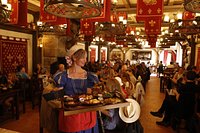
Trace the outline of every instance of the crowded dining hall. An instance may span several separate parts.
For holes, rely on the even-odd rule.
[[[200,133],[200,2],[197,0],[0,0],[0,133],[156,133]]]

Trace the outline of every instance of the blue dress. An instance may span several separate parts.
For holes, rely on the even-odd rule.
[[[59,130],[63,132],[72,133],[99,133],[98,126],[97,118],[96,116],[96,112],[88,112],[74,115],[66,116],[63,115],[63,112],[60,112],[59,115]],[[79,94],[83,94],[87,92],[87,88],[91,88],[97,81],[98,83],[98,79],[95,74],[89,73],[87,73],[87,78],[76,79],[68,77],[68,74],[64,75],[62,75],[61,79],[58,85],[58,87],[64,87],[65,94],[69,96],[73,96]]]

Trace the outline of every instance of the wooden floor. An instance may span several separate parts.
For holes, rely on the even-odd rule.
[[[156,121],[160,121],[162,119],[154,117],[151,114],[150,116],[150,111],[157,111],[161,104],[164,98],[164,93],[160,93],[159,88],[159,78],[155,77],[151,77],[151,80],[148,81],[146,88],[145,102],[141,108],[141,114],[140,121],[141,123],[144,128],[144,133],[174,133],[174,131],[169,127],[164,127],[156,125]],[[30,104],[28,102],[26,112],[25,114],[20,114],[20,119],[18,120],[8,120],[7,122],[3,123],[0,124],[0,128],[3,128],[19,132],[26,133],[39,133],[39,121],[38,110],[36,107],[33,111],[31,108]]]

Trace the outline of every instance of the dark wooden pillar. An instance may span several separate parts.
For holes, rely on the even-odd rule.
[[[195,65],[195,59],[196,45],[195,38],[192,34],[190,44],[191,49],[190,60],[190,65]]]
[[[98,42],[98,60],[100,64],[101,62],[101,46]]]
[[[110,45],[108,46],[107,47],[107,60],[110,61],[110,51],[111,53],[110,49]]]
[[[88,62],[90,57],[89,56],[89,51],[88,50],[91,42],[87,41],[86,40],[85,46],[85,50],[87,53],[87,60]]]

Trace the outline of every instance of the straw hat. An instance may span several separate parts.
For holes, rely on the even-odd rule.
[[[123,84],[123,83],[120,77],[115,77],[115,78],[119,83],[121,87]]]
[[[126,107],[121,107],[119,110],[119,115],[122,120],[127,123],[132,123],[139,119],[140,113],[140,106],[136,100],[132,99],[126,99],[126,101],[130,103],[130,105]]]
[[[142,80],[141,76],[138,76],[138,77],[137,81],[141,82]]]

